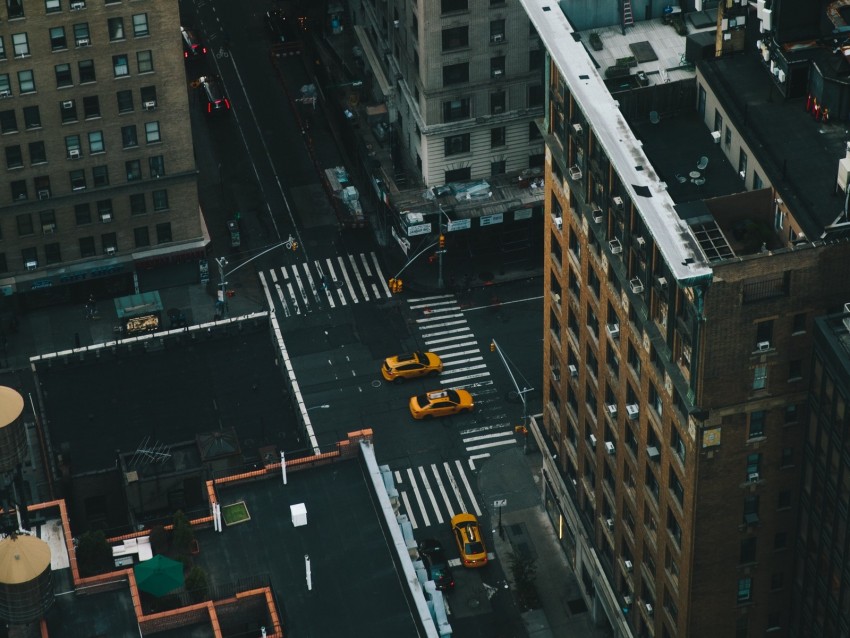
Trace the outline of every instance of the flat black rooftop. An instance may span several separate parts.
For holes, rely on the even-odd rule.
[[[227,583],[268,577],[283,617],[285,636],[319,638],[393,636],[420,636],[414,609],[405,594],[407,586],[400,576],[394,558],[394,549],[385,530],[365,463],[359,458],[288,473],[288,485],[278,478],[217,489],[221,507],[244,500],[251,518],[246,522],[225,527],[222,534],[209,529],[196,531],[201,551],[194,560],[219,588]],[[293,527],[289,505],[304,503],[307,513],[307,526]],[[307,588],[305,556],[309,556],[312,576],[312,591]]]
[[[753,46],[754,52],[701,61],[699,67],[763,167],[769,182],[775,187],[811,239],[819,237],[825,227],[834,222],[843,210],[844,197],[834,194],[839,160],[845,156],[846,143],[850,138],[846,124],[835,120],[825,123],[817,121],[805,110],[805,97],[786,99],[778,91]]]
[[[195,340],[188,335],[166,341],[163,349],[146,351],[137,343],[132,351],[119,345],[114,352],[105,347],[99,359],[89,352],[83,362],[76,355],[38,363],[37,371],[47,412],[47,427],[54,451],[70,459],[73,474],[114,467],[118,450],[131,453],[146,441],[149,447],[193,440],[198,433],[235,428],[244,455],[251,458],[260,446],[276,444],[282,449],[286,420],[292,418],[284,381],[275,363],[275,354],[265,319],[241,322],[241,330],[233,326],[208,333],[200,332]]]

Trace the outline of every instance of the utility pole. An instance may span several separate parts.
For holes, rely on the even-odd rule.
[[[226,293],[226,277],[228,277],[246,265],[266,254],[280,247],[287,246],[293,250],[298,246],[294,243],[291,234],[287,241],[283,241],[268,248],[248,259],[232,269],[225,273],[224,269],[229,263],[225,257],[219,257],[215,258],[219,272],[219,280],[218,301],[222,303],[222,319],[225,315],[227,310]]]
[[[534,390],[532,387],[524,386],[521,390],[512,370],[508,360],[494,338],[491,341],[491,351],[495,351],[499,356],[506,370],[518,396],[521,400],[523,408],[522,425],[514,430],[521,431],[524,435],[525,446],[523,451],[527,452],[528,438],[528,408],[526,394]]]
[[[440,214],[438,225],[439,232],[437,257],[438,255],[438,275],[437,286],[439,290],[444,290],[443,267],[443,256],[445,252],[445,239],[443,217],[448,215],[443,210],[441,204],[438,203],[438,209]]]

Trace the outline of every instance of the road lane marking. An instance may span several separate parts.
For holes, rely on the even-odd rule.
[[[454,508],[450,502],[448,495],[439,476],[437,468],[435,464],[431,464],[432,471],[434,475],[436,483],[442,495],[448,511],[449,510],[450,518],[455,516]]]
[[[436,517],[439,523],[443,523],[444,522],[442,517],[435,497],[432,489],[428,480],[424,467],[419,466],[420,475],[425,485],[425,488],[435,512]]]
[[[462,480],[466,488],[468,494],[477,516],[481,517],[482,512],[472,491],[471,487],[464,471],[460,460],[456,458],[455,463]]]
[[[474,334],[467,328],[457,328],[455,329],[447,330],[430,333],[426,333],[422,335],[424,342],[430,344],[436,344],[448,341],[455,341],[459,339],[465,339],[474,338]],[[432,339],[432,337],[438,337],[443,335],[455,335],[450,337],[443,337],[439,339]]]
[[[514,435],[514,431],[503,431],[496,433],[481,435],[464,438],[461,440],[465,443],[496,438],[500,438]]]
[[[354,288],[351,283],[348,274],[343,257],[342,255],[338,255],[338,260],[340,267],[341,272],[344,278],[349,291],[351,293],[352,299],[355,304],[359,301]]]
[[[418,527],[415,517],[413,516],[413,512],[408,499],[406,492],[402,491],[400,495],[404,503],[406,512],[413,529],[417,529]]]
[[[348,257],[350,263],[364,296],[364,300],[367,301],[369,300],[369,296],[365,284],[357,267],[356,262],[353,255],[349,254]]]
[[[499,441],[491,443],[486,444],[482,444],[475,446],[470,446],[466,447],[466,451],[475,451],[477,450],[506,445],[512,445],[517,442],[513,439],[505,441]]]
[[[397,485],[402,483],[402,476],[400,472],[400,471],[395,470],[397,471],[394,471],[394,475],[395,481]]]
[[[416,320],[419,321],[435,321],[439,319],[440,323],[436,323],[426,326],[420,326],[420,330],[431,330],[437,328],[447,328],[452,326],[465,325],[467,324],[466,320],[462,319],[454,321],[443,321],[444,317],[438,317],[440,318],[425,320]],[[442,334],[438,332],[439,333],[430,333],[426,335],[422,335],[429,337],[435,334]],[[469,328],[465,329],[469,331]]]
[[[480,356],[475,357],[470,357],[463,359],[455,361],[449,361],[446,365],[452,366],[461,365],[477,361],[482,361],[484,357]],[[445,359],[443,359],[443,360],[445,364]],[[458,354],[454,356],[459,356]],[[451,371],[454,372],[454,370]]]
[[[459,347],[464,347],[469,344],[455,344],[455,345],[442,348],[433,351],[438,353],[443,361],[453,358],[467,355],[472,354],[479,354],[481,353],[480,349],[469,350],[453,353],[444,353],[444,351],[450,348]]]
[[[307,262],[303,262],[303,266],[305,273],[305,277],[309,284],[310,289],[317,304],[320,300],[318,293],[318,289],[313,279]]]
[[[414,492],[417,501],[425,524],[425,526],[430,526],[430,521],[422,498],[415,480],[415,477],[412,469],[408,467],[408,473]],[[433,504],[434,502],[433,495],[430,494],[430,485],[428,491]],[[439,517],[439,512],[437,512],[437,516]],[[438,522],[442,523],[442,519]]]
[[[476,470],[475,463],[476,460],[484,459],[490,457],[490,453],[484,453],[480,454],[469,456],[468,462],[470,469],[474,471]]]
[[[413,304],[421,302],[429,302],[434,300],[447,299],[453,299],[455,295],[449,294],[443,294],[441,295],[437,295],[425,297],[407,299],[409,304]],[[414,308],[418,306],[411,305],[411,308]]]
[[[380,297],[380,292],[378,288],[374,278],[365,254],[360,252],[359,256],[365,273],[372,281],[371,285],[372,291],[376,300]]]
[[[454,492],[461,510],[462,512],[468,511],[464,500],[457,483],[451,470],[451,468],[448,462],[444,462],[443,464],[450,486]]]
[[[384,292],[386,297],[392,297],[392,294],[388,287],[388,282],[387,278],[383,275],[382,268],[381,270],[376,254],[373,252],[369,252],[372,258],[376,273],[383,287]]]
[[[343,306],[346,306],[348,303],[343,292],[343,287],[340,285],[336,285],[339,283],[336,274],[333,263],[332,259],[327,257],[326,261],[328,272],[330,275],[333,288],[336,288],[336,291],[339,297],[340,301]]]

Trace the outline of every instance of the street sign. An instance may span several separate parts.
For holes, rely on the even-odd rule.
[[[494,501],[494,508],[498,508],[505,507],[507,504],[507,499],[498,499]]]
[[[469,229],[471,228],[471,219],[467,218],[465,219],[449,220],[446,227],[448,233],[449,232],[460,230]]]
[[[520,209],[514,212],[514,219],[515,221],[527,219],[531,218],[532,214],[532,209],[528,208]]]
[[[432,225],[429,221],[428,223],[413,225],[407,227],[407,237],[429,234],[431,231]]]
[[[503,213],[497,213],[497,214],[486,216],[482,216],[480,219],[480,226],[483,227],[491,225],[499,224],[503,222]]]

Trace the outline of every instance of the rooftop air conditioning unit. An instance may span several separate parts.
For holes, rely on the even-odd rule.
[[[615,453],[615,446],[613,442],[606,441],[605,446],[606,450],[609,455],[614,455]]]
[[[149,101],[145,101],[143,104],[144,109],[147,110],[151,110],[155,109],[157,105],[155,100],[151,100]]]
[[[41,189],[43,190],[38,190],[37,194],[39,200],[43,200],[51,198],[50,197],[50,190],[46,189]]]
[[[759,481],[760,477],[760,476],[758,472],[752,472],[748,474],[748,481],[751,482],[755,482]]]
[[[600,208],[596,207],[592,211],[592,218],[595,223],[601,223],[603,220],[603,212]]]
[[[613,205],[617,210],[622,211],[624,210],[624,202],[622,198],[618,196],[614,196],[612,200]]]
[[[581,124],[579,123],[575,123],[572,125],[574,133],[580,136],[583,132],[583,128]]]
[[[27,271],[31,271],[36,269],[38,265],[36,261],[29,261],[25,264]]]
[[[85,2],[76,1],[78,2],[73,2],[70,4],[70,8],[73,12],[74,11],[80,10],[85,8]]]
[[[576,378],[578,375],[578,371],[577,366],[570,364],[572,365],[568,365],[568,370],[572,378]]]
[[[563,226],[563,219],[564,218],[560,217],[553,216],[553,223],[558,230],[562,230]]]
[[[711,134],[714,143],[719,144],[721,139],[721,135],[720,131],[712,131]]]
[[[76,46],[79,47],[86,47],[90,45],[90,39],[88,38],[78,38],[76,41]]]
[[[645,606],[646,612],[648,616],[652,616],[654,610],[652,604],[648,603],[645,603]]]
[[[609,240],[609,246],[612,254],[620,254],[622,251],[622,246],[619,240],[615,238],[616,239]]]
[[[106,254],[109,255],[114,255],[116,251],[116,248],[113,246],[110,246],[106,247]]]
[[[576,181],[581,179],[583,174],[580,168],[576,165],[569,167],[569,175],[572,180]]]
[[[612,416],[616,416],[617,412],[617,405],[615,404],[606,404],[607,412]]]
[[[638,278],[632,278],[629,283],[633,293],[638,294],[643,292],[644,288],[642,281]]]
[[[64,109],[68,109],[73,108],[74,104],[72,100],[67,100],[62,102],[62,108]]]
[[[69,158],[74,159],[79,159],[81,155],[79,149],[69,149],[68,154]]]
[[[597,438],[596,437],[594,434],[590,434],[589,436],[589,440],[591,444],[591,446],[595,448],[597,442]]]
[[[627,415],[629,419],[634,420],[638,418],[639,414],[639,404],[627,404],[626,409]]]
[[[613,530],[614,528],[614,520],[611,518],[607,518],[606,521],[606,525],[609,530]]]
[[[655,460],[660,457],[660,453],[657,447],[653,446],[647,446],[647,455],[651,460]]]
[[[633,564],[631,560],[624,560],[623,565],[624,563],[625,570],[630,573],[632,572],[633,568]]]
[[[615,339],[619,337],[619,332],[620,328],[618,323],[607,324],[607,331],[610,336]]]
[[[756,344],[756,350],[759,352],[765,352],[771,349],[771,345],[769,341],[761,341]]]
[[[0,98],[8,98],[12,96],[12,91],[7,89],[5,90],[0,91]]]

